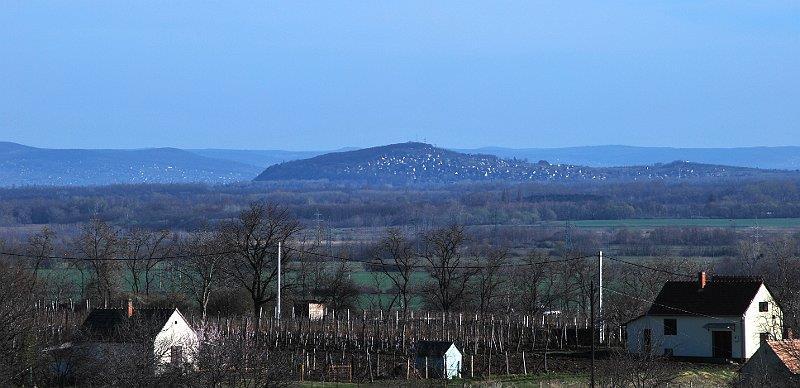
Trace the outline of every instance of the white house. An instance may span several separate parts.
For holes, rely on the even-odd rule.
[[[443,378],[450,379],[460,377],[460,372],[462,364],[462,354],[458,349],[453,342],[443,341],[418,341],[416,348],[416,353],[415,366],[422,377],[433,378]]]
[[[681,357],[731,359],[746,360],[754,354],[764,340],[782,340],[783,316],[779,305],[761,279],[751,277],[715,276],[709,280],[705,272],[700,272],[696,281],[667,281],[650,308],[644,315],[626,323],[627,345],[629,352],[636,353],[647,352]]]
[[[177,366],[192,365],[199,346],[198,336],[178,309],[134,309],[130,300],[126,309],[108,308],[92,310],[83,323],[83,336],[77,344],[98,356],[111,353],[125,353],[142,349],[146,352],[151,352],[158,371],[164,370],[168,365]]]

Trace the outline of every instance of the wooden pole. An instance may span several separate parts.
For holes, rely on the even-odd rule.
[[[522,353],[522,357],[523,371],[524,375],[527,375],[526,360],[525,356],[525,352],[523,350]]]
[[[473,378],[474,378],[474,355],[470,355],[470,377]]]
[[[277,319],[281,319],[281,258],[282,250],[281,241],[278,241],[277,265],[277,302],[276,313],[275,315]]]
[[[591,364],[590,383],[590,387],[593,388],[595,387],[595,310],[594,294],[595,292],[594,287],[594,283],[592,280],[590,290],[590,301],[591,323]]]

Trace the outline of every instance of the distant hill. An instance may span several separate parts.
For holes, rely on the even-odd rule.
[[[26,146],[8,142],[0,142],[0,186],[39,185],[96,185],[126,183],[174,183],[197,182],[222,183],[249,180],[264,168],[236,162],[205,157],[183,150],[172,148],[161,148],[130,150],[45,149]]]
[[[533,162],[545,160],[555,164],[567,163],[597,167],[644,165],[659,163],[666,163],[677,160],[699,163],[770,169],[800,170],[800,147],[793,146],[777,147],[706,148],[639,147],[612,145],[605,146],[592,146],[557,148],[532,148],[518,149],[495,147],[457,150],[463,152],[492,154],[505,158],[513,158],[526,159]]]
[[[188,149],[187,151],[194,153],[201,156],[224,160],[228,160],[264,168],[276,164],[288,161],[309,158],[332,151],[297,151],[275,150],[248,150],[226,149]],[[356,148],[344,148],[337,151],[344,151],[353,150]]]
[[[513,149],[493,147],[462,151],[441,149],[425,143],[404,143],[358,150],[350,148],[336,152],[312,151],[199,149],[158,148],[125,150],[101,149],[44,149],[8,142],[0,142],[0,186],[41,185],[99,185],[123,183],[187,183],[192,182],[225,183],[255,180],[350,180],[372,182],[446,182],[496,180],[529,181],[634,180],[645,179],[693,179],[723,177],[763,177],[786,176],[789,172],[730,167],[724,165],[797,170],[800,166],[800,147],[764,147],[721,149],[691,149],[608,146],[549,149]],[[538,163],[541,159],[550,163]]]
[[[465,181],[489,181],[496,180],[522,182],[528,181],[559,182],[668,180],[695,180],[729,178],[759,178],[788,176],[800,177],[800,173],[775,170],[766,170],[695,163],[678,161],[664,164],[618,167],[591,167],[568,164],[553,164],[543,161],[535,163],[513,158],[506,159],[493,155],[464,153],[438,148],[425,143],[410,142],[343,152],[330,153],[307,159],[282,163],[268,167],[254,180],[261,181],[309,180],[366,182],[381,183],[449,183]]]

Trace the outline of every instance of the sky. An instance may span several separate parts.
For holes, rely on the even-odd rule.
[[[616,144],[645,146],[718,147],[800,145],[800,1],[626,1],[622,2],[512,1],[223,1],[6,1],[0,2],[0,140],[53,148],[132,148],[155,147],[319,150],[419,141],[457,148],[496,146],[520,148]]]

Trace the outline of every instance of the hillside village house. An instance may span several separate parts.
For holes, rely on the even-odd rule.
[[[99,365],[113,359],[122,360],[135,358],[152,357],[156,373],[164,372],[168,366],[187,367],[192,365],[199,345],[198,336],[177,308],[172,309],[164,308],[134,309],[132,302],[128,300],[126,308],[97,308],[92,310],[83,323],[81,333],[71,342],[54,349],[55,359],[61,359],[59,369],[70,370],[77,359],[83,368]]]
[[[782,340],[783,315],[780,306],[761,279],[749,277],[715,276],[709,280],[705,272],[700,272],[696,281],[667,281],[646,314],[626,323],[628,351],[634,353],[647,352],[679,357],[730,359],[746,360],[752,356],[764,340]]]

